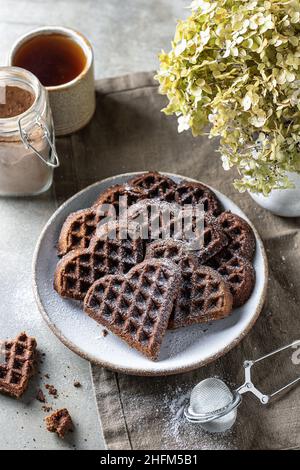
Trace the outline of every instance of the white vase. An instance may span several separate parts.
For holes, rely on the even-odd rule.
[[[295,188],[291,189],[275,190],[271,191],[270,195],[266,197],[261,194],[248,192],[250,195],[257,204],[275,214],[280,216],[287,217],[296,217],[300,216],[300,176],[296,173],[291,173],[287,172],[287,175],[294,184]]]

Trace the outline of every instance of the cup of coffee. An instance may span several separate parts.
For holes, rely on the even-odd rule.
[[[56,135],[66,135],[83,128],[91,119],[95,110],[94,62],[92,47],[88,40],[80,33],[70,28],[50,26],[36,29],[19,38],[13,47],[9,55],[8,61],[10,66],[17,66],[30,71],[34,74],[48,91]]]

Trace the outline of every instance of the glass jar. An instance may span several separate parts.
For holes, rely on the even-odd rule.
[[[7,87],[15,87],[9,90],[26,90],[28,96],[32,96],[32,103],[28,109],[23,112],[12,117],[0,117],[0,196],[24,196],[40,194],[50,188],[53,180],[53,169],[60,165],[55,147],[55,138],[51,110],[49,105],[47,92],[36,77],[32,73],[17,67],[0,67],[0,104],[5,104]],[[16,97],[16,109],[20,106]]]

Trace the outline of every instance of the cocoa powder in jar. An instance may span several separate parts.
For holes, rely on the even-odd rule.
[[[52,169],[47,166],[36,154],[31,148],[27,149],[22,140],[19,131],[17,130],[11,135],[0,135],[0,195],[33,195],[43,191],[52,181]],[[35,100],[35,96],[27,90],[14,86],[8,86],[0,91],[0,119],[7,119],[16,118],[20,116],[31,108]],[[33,123],[30,135],[30,142],[43,156],[45,160],[49,160],[49,145],[44,136],[44,131]]]
[[[34,95],[27,90],[16,86],[8,86],[4,87],[1,87],[0,94],[0,119],[14,117],[24,113],[26,111],[33,105],[35,99]]]

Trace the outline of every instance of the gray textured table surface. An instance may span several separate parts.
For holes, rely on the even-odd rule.
[[[89,364],[64,347],[54,336],[40,317],[33,296],[31,286],[31,260],[37,238],[44,224],[56,208],[56,204],[50,192],[41,197],[22,199],[0,199],[0,323],[1,337],[11,337],[23,329],[37,337],[40,350],[46,354],[40,373],[50,375],[50,379],[36,377],[22,400],[18,402],[0,395],[0,449],[54,449],[58,448],[99,449],[104,447],[91,384]],[[7,53],[13,42],[22,34],[35,27],[47,24],[60,24],[78,29],[89,37],[95,49],[95,69],[96,79],[142,70],[153,70],[157,65],[157,52],[162,48],[168,48],[173,34],[176,19],[186,15],[183,7],[188,3],[184,0],[126,0],[122,2],[116,0],[56,0],[54,8],[52,1],[20,0],[0,0],[0,64],[5,65]],[[60,398],[51,400],[55,407],[68,406],[77,425],[75,434],[65,441],[60,441],[53,435],[44,431],[43,419],[45,415],[41,408],[41,404],[33,398],[35,389],[46,383],[55,384]],[[73,383],[78,380],[82,383],[82,388],[74,388]]]

